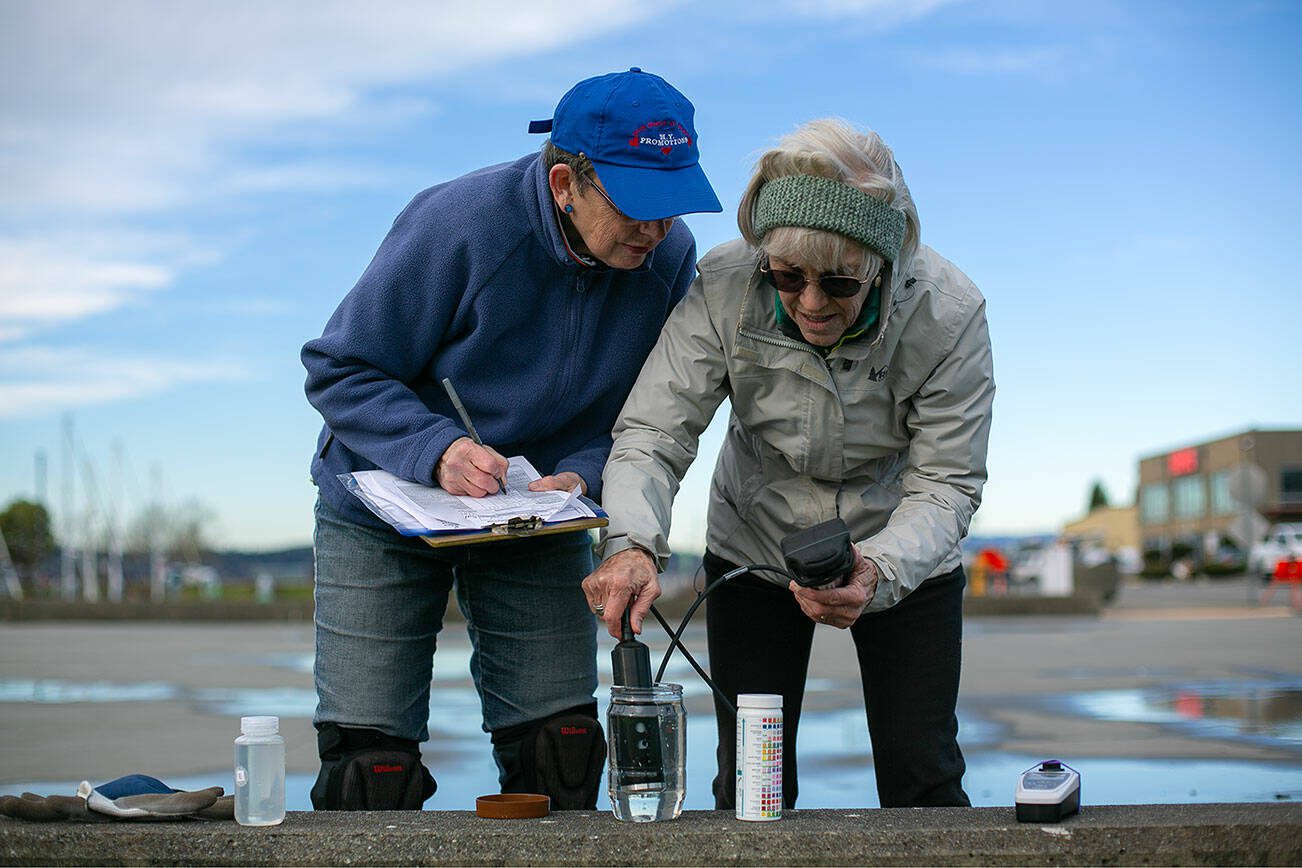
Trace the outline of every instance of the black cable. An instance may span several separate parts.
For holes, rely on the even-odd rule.
[[[677,630],[672,633],[666,625],[665,630],[670,633],[671,641],[654,680],[661,681],[675,646],[687,653],[680,640],[681,636],[693,615],[708,595],[721,585],[748,572],[768,571],[777,573],[790,579],[791,575],[787,570],[769,565],[760,564],[738,567],[726,573],[706,586],[698,595],[685,614]]]
[[[669,624],[653,604],[650,610],[665,631],[672,639],[671,649],[676,643],[685,658],[701,678],[711,688],[716,698],[736,717],[736,709],[734,705],[675,636]],[[660,677],[656,677],[656,683],[660,683]]]
[[[654,680],[656,684],[661,682],[674,649],[678,648],[695,671],[712,690],[714,694],[735,717],[737,708],[718,687],[692,656],[681,641],[681,637],[693,615],[709,594],[723,584],[748,572],[770,571],[788,578],[793,578],[787,570],[769,565],[758,564],[738,567],[726,573],[706,586],[697,596],[683,617],[677,630],[673,630],[658,610],[652,604],[651,611],[669,637],[670,642]]]

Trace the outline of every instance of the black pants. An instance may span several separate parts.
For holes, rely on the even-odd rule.
[[[966,767],[957,740],[956,706],[961,664],[962,593],[966,578],[961,567],[926,581],[897,605],[882,612],[863,615],[850,629],[859,663],[879,799],[883,807],[971,805],[960,783]],[[789,590],[746,573],[715,590],[706,601],[709,657],[712,678],[735,705],[738,693],[782,694],[784,715],[783,774],[785,807],[794,808],[798,793],[796,741],[815,624],[800,609]],[[718,775],[713,784],[717,809],[731,809],[735,802],[735,717],[716,702]],[[704,570],[712,581],[735,566],[707,552]]]

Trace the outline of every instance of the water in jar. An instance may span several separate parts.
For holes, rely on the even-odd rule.
[[[652,689],[614,688],[608,718],[611,755],[608,776],[608,792],[615,817],[622,821],[643,822],[675,819],[680,815],[685,793],[685,721],[679,685],[656,685]]]

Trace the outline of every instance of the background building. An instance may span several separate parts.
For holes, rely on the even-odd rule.
[[[1160,553],[1164,557],[1191,555],[1200,561],[1230,547],[1242,552],[1265,532],[1271,522],[1302,519],[1302,430],[1273,431],[1246,430],[1241,433],[1140,459],[1138,499],[1140,536],[1145,553]]]
[[[1065,542],[1079,544],[1092,544],[1112,553],[1132,550],[1137,553],[1141,542],[1136,508],[1132,505],[1120,507],[1102,506],[1089,511],[1083,518],[1065,524],[1059,537]]]

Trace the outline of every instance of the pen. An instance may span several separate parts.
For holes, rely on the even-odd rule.
[[[449,378],[442,378],[442,384],[459,415],[462,422],[476,445],[483,446],[483,442],[466,409],[459,397]],[[505,486],[502,480],[498,477],[499,493],[505,493]]]

